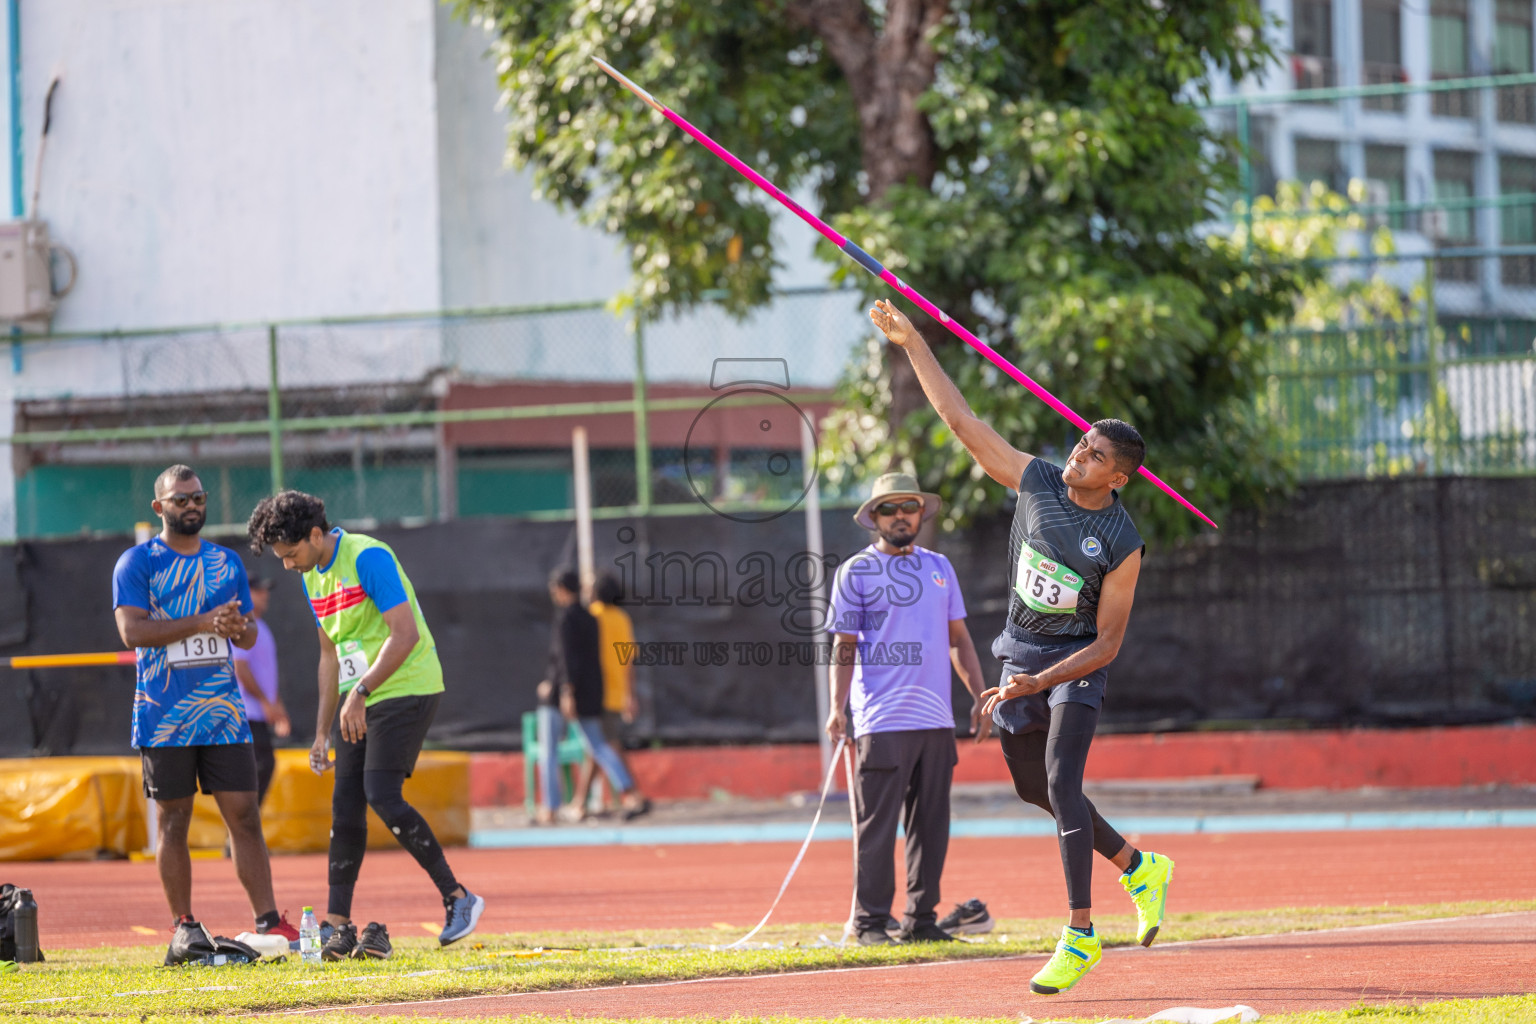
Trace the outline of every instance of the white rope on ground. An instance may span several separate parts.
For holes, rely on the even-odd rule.
[[[812,840],[820,820],[837,764],[837,760],[845,745],[845,738],[840,738],[835,749],[820,791],[820,799],[808,833],[799,850],[776,896],[765,915],[749,933],[732,943],[722,948],[729,949],[741,946],[758,933],[766,924],[777,907],[802,861]]]

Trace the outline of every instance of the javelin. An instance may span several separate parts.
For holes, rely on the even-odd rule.
[[[1061,415],[1085,432],[1093,429],[1091,424],[992,348],[913,289],[861,248],[801,206],[775,185],[603,60],[593,57],[594,61],[609,75],[656,111],[697,140],[718,157],[794,213],[868,271],[914,303]],[[1218,528],[1216,523],[1143,465],[1138,472],[1211,527]]]
[[[113,665],[134,665],[136,660],[135,651],[130,650],[114,652],[46,655],[29,655],[0,658],[0,668],[25,669],[58,668]]]

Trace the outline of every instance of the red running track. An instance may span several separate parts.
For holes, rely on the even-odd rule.
[[[1536,828],[1253,834],[1131,837],[1140,845],[1176,859],[1169,911],[1258,910],[1285,907],[1402,904],[1536,898],[1536,876],[1529,870]],[[450,850],[450,860],[462,881],[489,900],[479,928],[486,933],[731,926],[745,932],[767,909],[795,853],[795,843],[519,850]],[[169,921],[154,864],[122,862],[7,863],[2,880],[31,887],[37,897],[43,947],[165,942]],[[944,906],[974,896],[985,900],[996,917],[1048,918],[1065,915],[1065,894],[1057,845],[1050,836],[1012,839],[957,839],[952,842],[944,882]],[[362,870],[353,911],[360,920],[382,920],[396,936],[434,932],[443,918],[440,901],[421,870],[404,852],[370,852]],[[851,888],[851,853],[847,842],[814,842],[774,919],[781,922],[839,922],[847,912]],[[250,911],[229,861],[194,861],[194,912],[216,932],[231,935],[250,927]],[[301,905],[326,903],[325,857],[309,855],[273,858],[277,903],[296,921]],[[1094,876],[1095,905],[1113,914],[1131,911],[1112,868],[1100,860]],[[1165,931],[1165,940],[1177,940],[1177,927]]]
[[[1140,1018],[1175,1006],[1222,1007],[1241,1003],[1268,1014],[1292,1011],[1345,1008],[1353,1005],[1414,1004],[1457,998],[1518,994],[1536,990],[1536,912],[1286,935],[1111,949],[1085,979],[1066,993],[1049,997],[1030,994],[1027,979],[1046,961],[1044,956],[839,970],[564,991],[475,997],[353,1008],[355,1014],[467,1017],[522,1015],[677,1018],[739,1016],[910,1018],[930,1016]]]

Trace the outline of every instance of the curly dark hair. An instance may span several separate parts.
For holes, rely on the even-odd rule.
[[[266,545],[275,543],[294,544],[308,538],[316,527],[327,533],[331,528],[327,519],[323,499],[297,490],[287,490],[261,500],[253,511],[248,521],[248,534],[252,551],[259,555]]]

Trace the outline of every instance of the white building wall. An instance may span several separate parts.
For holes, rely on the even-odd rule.
[[[437,177],[432,0],[162,0],[49,0],[22,4],[22,63],[25,139],[35,155],[44,93],[55,73],[62,77],[42,173],[41,214],[79,260],[80,280],[55,319],[55,330],[138,327],[433,308],[439,303]]]
[[[25,193],[30,198],[45,92],[55,76],[61,77],[41,178],[40,215],[78,260],[79,278],[54,318],[54,331],[90,332],[610,299],[627,283],[628,262],[617,240],[532,197],[531,175],[505,166],[505,121],[487,35],[429,0],[22,0],[21,47]],[[0,347],[0,411],[25,398],[198,391],[263,386],[265,350],[257,333],[225,330],[186,336],[156,344],[77,341],[14,363]],[[651,361],[661,378],[707,380],[715,355],[783,355],[796,364],[795,385],[830,385],[869,324],[846,295],[819,300],[796,298],[737,325],[707,311],[659,322],[647,338]],[[360,350],[326,333],[284,351],[284,384],[324,384],[383,379],[416,380],[454,354],[454,340],[426,325],[367,333]],[[828,269],[813,256],[816,234],[787,213],[775,217],[783,287],[824,284]],[[503,372],[562,376],[561,366],[525,367],[537,354],[510,332],[493,360]],[[0,539],[16,532],[9,446],[0,448]],[[563,346],[574,379],[593,378],[590,353]],[[628,378],[628,358],[600,360],[607,378]],[[634,102],[615,88],[614,103]]]

